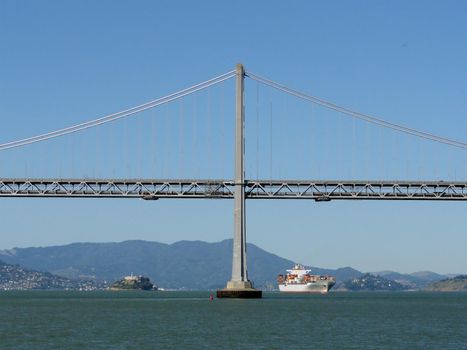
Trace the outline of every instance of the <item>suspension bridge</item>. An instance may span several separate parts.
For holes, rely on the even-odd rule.
[[[245,199],[310,199],[318,202],[334,200],[425,200],[448,201],[467,200],[467,181],[457,179],[467,173],[467,143],[422,131],[349,109],[288,87],[245,70],[241,64],[234,70],[164,97],[96,119],[34,136],[0,144],[0,155],[8,154],[0,160],[0,174],[12,169],[19,173],[18,161],[24,162],[25,177],[10,176],[0,178],[0,197],[71,198],[138,198],[146,200],[171,199],[234,199],[234,230],[232,276],[225,289],[217,291],[218,297],[261,298],[261,291],[254,288],[247,272]],[[181,101],[175,119],[166,109],[166,128],[157,136],[151,135],[163,128],[140,126],[138,137],[129,137],[123,129],[124,137],[97,135],[95,142],[72,141],[65,145],[61,140],[95,130],[106,125],[116,125],[137,115],[180,100],[235,79],[235,99],[230,107],[223,96],[216,96],[215,101],[235,110],[235,118],[225,119],[222,107],[216,112],[217,118],[213,117],[212,105],[200,106],[193,100],[193,109],[208,117],[208,123],[198,123],[193,112],[191,123],[186,120],[184,113],[189,107]],[[273,176],[274,151],[282,155],[295,146],[297,157],[286,156],[282,166],[287,170],[297,168],[286,163],[291,159],[303,166],[305,157],[315,158],[329,164],[330,174],[340,173],[339,165],[347,165],[345,172],[355,177],[356,172],[372,173],[379,167],[382,175],[390,169],[389,162],[403,154],[408,154],[407,145],[412,145],[416,139],[415,159],[424,161],[434,168],[433,173],[438,179],[420,179],[427,167],[423,164],[417,167],[417,178],[413,180],[353,180],[319,176],[312,180],[305,175],[311,172],[301,167],[302,179],[290,179]],[[277,127],[282,145],[273,149],[273,101],[277,98],[270,92],[269,103],[259,103],[259,86],[264,86],[276,92],[285,94],[306,103],[338,114],[340,120],[345,117],[346,126],[312,134],[316,127],[311,125],[307,134],[302,131],[307,128],[300,122],[295,134],[287,133],[288,118],[283,118]],[[85,154],[84,164],[93,157],[92,173],[100,166],[103,172],[110,172],[110,167],[102,164],[112,156],[108,150],[115,149],[114,144],[103,144],[115,139],[127,139],[117,152],[118,156],[134,162],[131,166],[126,166],[126,176],[39,176],[32,170],[34,159],[42,157],[48,161],[60,159],[59,173],[67,166],[72,169],[78,168],[73,154]],[[180,177],[128,176],[132,170],[139,167],[140,173],[151,173],[146,164],[153,163],[153,173],[169,174],[168,167],[192,170],[206,163],[211,163],[211,168],[225,162],[232,153],[236,156],[233,169],[234,177],[213,177],[205,170],[206,177]],[[256,106],[256,118],[250,118],[257,125],[249,125],[256,135],[256,142],[248,143],[245,112],[249,105],[245,101],[245,77],[257,83]],[[382,131],[376,138],[358,136],[357,122],[372,127],[406,137],[405,141],[393,140],[392,146],[384,148]],[[177,119],[179,145],[171,144],[174,133],[170,133],[170,120]],[[27,148],[58,141],[49,148],[36,150],[33,157],[27,154]],[[246,172],[245,155],[255,152],[257,157],[248,166],[257,170]],[[406,174],[413,174],[413,161],[405,160]],[[219,147],[209,143],[216,138],[220,143],[228,141],[233,143]],[[313,159],[309,168],[314,171],[323,167]],[[298,112],[294,107],[284,106],[285,115]],[[235,128],[235,139],[229,139],[225,130]],[[260,171],[269,167],[269,178],[260,178]],[[142,148],[150,153],[150,162],[140,155]],[[316,140],[320,137],[322,141],[306,146],[303,140]],[[177,165],[173,164],[174,154],[184,159]],[[396,173],[400,179],[403,166],[398,165]],[[451,169],[451,178],[447,178],[443,170]],[[269,161],[263,160],[265,151],[269,150]],[[260,142],[259,136],[269,141],[269,145]],[[133,152],[135,139],[140,151]],[[382,142],[379,150],[374,147],[375,142]],[[259,117],[269,113],[269,121]],[[448,152],[458,152],[449,159]],[[143,145],[146,139],[151,141],[151,145]],[[34,165],[40,168],[44,160]],[[453,171],[448,165],[460,168]],[[202,159],[194,159],[194,152]],[[194,143],[188,146],[188,137]],[[214,130],[222,123],[221,130]],[[334,145],[342,141],[340,148]]]

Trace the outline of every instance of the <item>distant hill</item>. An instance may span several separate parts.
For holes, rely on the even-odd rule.
[[[420,272],[416,272],[409,274],[415,277],[419,278],[426,281],[437,281],[446,278],[446,276],[429,271],[418,271]]]
[[[46,272],[42,272],[23,268],[22,266],[7,264],[1,261],[0,262],[0,290],[19,290],[42,289],[67,290],[91,290],[97,287],[96,283],[89,281],[82,281],[72,280]]]
[[[350,267],[346,267],[335,269],[325,269],[317,267],[308,267],[312,270],[311,272],[312,274],[325,275],[331,275],[336,277],[336,283],[338,284],[347,280],[357,278],[363,275],[363,273],[357,270]]]
[[[422,271],[409,274],[402,274],[397,272],[391,271],[382,271],[378,272],[374,272],[371,274],[380,276],[390,280],[393,280],[411,289],[423,289],[431,283],[446,278],[446,276],[442,275],[429,271]]]
[[[440,281],[435,282],[431,284],[424,289],[427,291],[440,291],[444,292],[453,291],[462,291],[467,292],[467,275],[460,275],[453,278],[444,279]]]
[[[367,273],[357,278],[344,282],[339,286],[338,290],[355,291],[401,291],[406,290],[409,288],[397,282],[378,275]]]
[[[119,243],[75,243],[63,246],[59,246],[35,248],[18,248],[0,251],[0,259],[9,263],[18,264],[27,267],[50,272],[68,278],[95,279],[101,281],[112,282],[130,274],[147,276],[160,287],[165,288],[208,289],[223,288],[231,275],[232,239],[214,243],[209,243],[198,241],[182,241],[171,244],[166,244],[155,242],[133,240]],[[277,275],[292,267],[294,262],[270,253],[252,244],[248,244],[248,266],[249,276],[258,288],[268,289],[277,288],[276,280]],[[313,268],[313,273],[335,275],[338,282],[358,277],[363,273],[348,267],[335,270]]]

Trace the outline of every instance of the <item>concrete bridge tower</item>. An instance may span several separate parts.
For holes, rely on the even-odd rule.
[[[253,288],[253,284],[248,278],[247,270],[246,239],[245,190],[244,156],[245,150],[244,125],[244,81],[245,73],[243,65],[237,63],[236,70],[236,115],[235,158],[235,181],[234,204],[234,230],[233,247],[232,276],[225,289],[217,291],[217,298],[262,298],[262,291]]]

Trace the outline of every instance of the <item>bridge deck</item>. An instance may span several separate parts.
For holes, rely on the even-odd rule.
[[[226,180],[196,179],[165,180],[160,179],[0,179],[0,197],[31,197],[128,198],[156,199],[169,198],[199,198],[226,199],[233,198],[234,188],[234,182]],[[380,181],[318,180],[246,180],[245,185],[246,199],[310,199],[321,201],[344,199],[389,200],[467,200],[467,182],[427,181]]]

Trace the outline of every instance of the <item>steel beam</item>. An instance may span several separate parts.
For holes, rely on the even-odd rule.
[[[0,179],[0,197],[41,197],[64,198],[130,198],[153,199],[173,198],[188,199],[234,199],[235,182],[230,180],[202,179],[183,179],[177,180],[149,179],[5,179]],[[245,199],[310,199],[318,201],[338,200],[467,200],[467,182],[429,181],[391,181],[313,180],[244,180]]]

